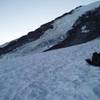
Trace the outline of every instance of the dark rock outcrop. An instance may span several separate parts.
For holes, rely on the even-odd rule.
[[[66,33],[67,34],[65,40],[64,40],[56,45],[55,45],[47,50],[46,51],[57,49],[71,46],[78,44],[84,43],[94,39],[98,37],[100,37],[100,7],[93,10],[94,11],[89,11],[83,15],[74,23],[73,28]]]
[[[86,59],[86,62],[89,64],[97,66],[100,66],[100,53],[94,52],[92,56],[92,59]]]
[[[44,32],[48,30],[49,29],[53,29],[53,25],[51,24],[54,22],[50,22],[48,23],[47,23],[43,25],[39,28],[34,31],[28,33],[28,34],[21,37],[16,40],[9,42],[8,45],[2,48],[0,48],[0,55],[2,55],[12,51],[21,46],[22,46],[27,43],[37,40],[40,36],[44,34]]]

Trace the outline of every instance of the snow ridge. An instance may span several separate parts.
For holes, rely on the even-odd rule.
[[[63,41],[63,40],[67,38],[68,32],[68,31],[72,29],[72,27],[79,18],[81,16],[89,11],[92,11],[99,7],[100,7],[100,1],[93,3],[86,6],[82,6],[77,8],[73,10],[69,13],[62,15],[64,16],[59,17],[52,21],[48,23],[50,24],[45,24],[48,25],[43,27],[42,26],[44,25],[40,26],[42,27],[40,30],[38,28],[37,31],[33,32],[34,34],[32,35],[32,32],[31,32],[27,35],[22,37],[19,41],[14,43],[14,41],[11,42],[11,44],[10,46],[8,42],[7,45],[4,45],[0,47],[0,55],[8,53],[9,56],[9,54],[16,56],[25,55],[30,53],[34,54],[32,53],[37,53],[42,52],[49,49],[50,48],[58,44]],[[27,38],[27,41],[28,41],[28,36],[29,37],[33,36],[33,38],[35,38],[34,35],[36,35],[36,32],[40,32],[39,33],[36,37],[37,38],[38,36],[38,39],[31,42],[26,42],[25,41]],[[23,39],[25,39],[24,42],[26,43],[23,44],[23,40]],[[23,45],[19,46],[19,44],[21,44],[22,43]],[[87,32],[86,29],[85,32]],[[29,40],[31,41],[33,39]],[[18,45],[18,47],[15,46]],[[29,35],[30,33],[31,35]],[[16,39],[15,41],[17,41]],[[20,43],[18,42],[22,42]]]
[[[18,51],[16,53],[16,55],[23,55],[29,53],[35,53],[44,51],[55,45],[60,42],[64,40],[67,36],[67,32],[72,29],[73,24],[75,23],[78,18],[84,14],[89,11],[95,10],[96,8],[100,7],[100,1],[93,3],[87,6],[83,6],[76,9],[70,14],[67,15],[57,20],[56,19],[52,25],[53,25],[53,28],[48,30],[37,40],[30,43],[26,44],[19,48],[14,51]]]

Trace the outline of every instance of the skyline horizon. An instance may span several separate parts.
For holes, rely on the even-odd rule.
[[[4,17],[4,18],[7,18],[6,16],[5,17],[4,16],[1,16],[2,18],[0,19],[1,20],[1,24],[3,24],[3,25],[0,25],[1,26],[1,30],[0,30],[0,45],[2,45],[13,40],[14,40],[24,35],[26,35],[28,32],[33,31],[38,28],[43,24],[47,23],[48,22],[54,20],[56,18],[64,14],[64,13],[66,13],[70,11],[73,9],[81,5],[88,5],[89,3],[92,3],[98,1],[98,0],[92,0],[92,2],[90,2],[91,0],[88,0],[88,2],[81,4],[82,3],[82,0],[78,0],[81,1],[81,3],[76,3],[76,5],[74,5],[73,4],[68,6],[68,8],[67,9],[63,8],[63,10],[58,10],[57,13],[55,13],[56,10],[53,11],[53,12],[51,12],[52,10],[49,9],[49,10],[46,10],[46,11],[44,10],[41,11],[39,8],[37,11],[40,10],[40,12],[37,12],[35,14],[37,14],[35,17],[34,14],[31,16],[31,19],[30,16],[27,16],[25,17],[25,19],[21,20],[21,18],[23,18],[24,15],[22,13],[21,16],[17,16],[17,17],[19,17],[18,21],[16,20],[16,16],[15,15],[18,15],[15,13],[15,15],[13,17],[8,17],[8,19],[7,20],[6,19],[4,20],[4,24],[2,18]],[[29,12],[29,9],[27,10],[27,13],[23,11],[21,8],[22,11],[21,12],[24,12],[26,16],[29,13],[30,15],[31,11]],[[42,15],[41,13],[45,14],[46,13],[46,15]],[[19,13],[20,11],[18,11],[19,15],[21,14]],[[17,9],[13,11],[17,11]],[[7,13],[6,11],[4,15]],[[30,7],[30,8],[32,7],[33,8],[33,6]],[[51,15],[51,13],[54,13]],[[5,22],[8,21],[8,23]],[[4,25],[7,24],[7,26]],[[41,15],[42,17],[39,16]],[[24,23],[25,20],[26,22]],[[11,2],[12,0],[10,0]],[[58,5],[57,7],[59,7]],[[43,11],[45,12],[43,13]],[[10,14],[12,14],[11,12]],[[32,18],[34,16],[34,18]],[[28,17],[28,18],[26,18],[26,17]],[[9,22],[11,22],[10,24]],[[6,30],[4,30],[6,28]],[[73,1],[73,0],[70,1]],[[30,2],[29,5],[30,5]],[[25,9],[26,12],[26,9]],[[34,0],[36,2],[35,0]],[[71,2],[71,3],[73,3]],[[8,6],[8,7],[10,7]],[[48,11],[50,11],[48,12]],[[9,15],[9,13],[8,14]],[[39,15],[37,16],[37,15]],[[46,15],[48,15],[46,16]],[[20,18],[20,17],[22,17]],[[28,19],[26,20],[26,19]],[[15,22],[15,21],[17,21]],[[19,24],[21,24],[19,25]],[[16,0],[15,1],[16,1]],[[22,0],[23,1],[23,0]],[[31,1],[32,1],[32,0]],[[56,0],[55,0],[56,1]],[[27,3],[26,3],[27,4]],[[78,5],[79,4],[79,5]],[[14,5],[13,6],[14,6]],[[55,7],[55,6],[54,6]],[[66,6],[65,6],[66,7]],[[1,7],[2,8],[2,7]],[[51,7],[50,7],[51,8]],[[56,9],[56,8],[55,8]],[[67,11],[66,11],[67,10]],[[51,13],[50,13],[51,12]],[[51,15],[51,16],[50,15]],[[22,21],[22,22],[21,22]],[[7,33],[8,32],[8,33]]]

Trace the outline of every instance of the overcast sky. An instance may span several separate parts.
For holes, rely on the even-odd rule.
[[[21,36],[26,34],[30,31],[32,31],[39,27],[42,24],[52,20],[53,19],[63,14],[80,5],[86,5],[92,2],[98,1],[96,0],[0,0],[0,44],[2,44],[8,41],[10,41]]]

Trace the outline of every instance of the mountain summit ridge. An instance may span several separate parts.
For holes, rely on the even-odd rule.
[[[8,43],[3,47],[0,48],[0,55],[3,55],[9,53],[14,53],[18,54],[18,55],[32,52],[35,53],[51,50],[61,48],[70,46],[78,44],[87,42],[88,41],[92,40],[98,37],[100,34],[99,30],[100,28],[98,26],[98,32],[96,33],[90,33],[91,30],[95,32],[96,29],[88,28],[92,26],[91,22],[95,23],[95,25],[99,24],[99,21],[100,13],[99,15],[100,9],[100,1],[93,3],[86,6],[80,6],[73,10],[68,13],[66,13],[52,21],[40,26],[40,28],[39,28],[34,31],[28,33],[28,34]],[[89,20],[92,15],[94,18],[92,18],[90,23],[89,24],[87,18],[86,20],[87,14],[89,18],[88,18]],[[92,13],[93,11],[95,14],[95,16],[94,17]],[[82,21],[79,25],[80,19],[82,19]],[[85,20],[88,22],[84,22],[84,26],[83,23],[84,19]],[[87,27],[85,24],[87,24],[88,23]],[[81,27],[79,26],[80,24],[81,26]],[[85,33],[84,35],[82,34]],[[97,15],[98,13],[98,17]],[[97,18],[98,20],[96,20]],[[81,28],[83,29],[80,29]]]

